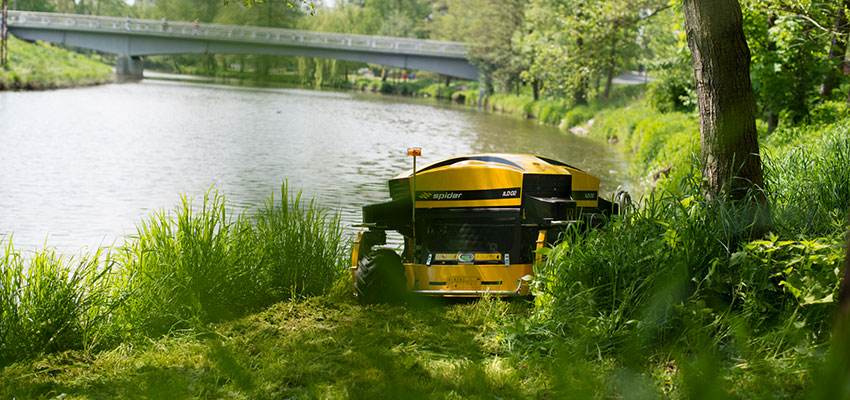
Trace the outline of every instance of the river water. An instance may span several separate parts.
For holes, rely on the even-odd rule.
[[[450,156],[482,152],[516,152],[537,154],[561,160],[601,177],[604,192],[610,193],[619,185],[627,186],[621,154],[612,146],[588,138],[560,133],[557,129],[539,126],[533,121],[479,112],[469,108],[426,100],[358,93],[246,87],[146,79],[139,82],[40,92],[0,92],[0,240],[8,241],[11,234],[16,248],[30,251],[50,245],[68,253],[101,245],[118,244],[125,234],[134,234],[137,221],[153,212],[178,205],[182,193],[198,199],[211,186],[225,193],[229,204],[238,210],[257,207],[287,179],[290,188],[301,189],[307,198],[318,197],[322,205],[339,211],[346,227],[359,221],[362,204],[388,199],[386,180],[411,166],[406,148],[423,147],[419,165]]]

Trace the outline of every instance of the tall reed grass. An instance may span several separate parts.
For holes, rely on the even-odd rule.
[[[850,128],[850,122],[845,121],[817,131],[819,135],[809,139],[809,145],[801,145],[796,142],[776,138],[777,142],[785,142],[768,152],[765,174],[774,205],[774,210],[779,227],[783,232],[816,235],[822,235],[835,230],[850,210]]]
[[[102,342],[104,328],[110,323],[109,317],[114,305],[111,295],[112,285],[110,278],[114,264],[109,254],[100,248],[92,254],[71,256],[61,255],[50,249],[40,251],[27,258],[16,250],[9,239],[3,244],[4,252],[0,264],[0,336],[0,366],[31,355],[63,350],[90,348]]]
[[[325,293],[343,275],[347,246],[338,217],[330,214],[315,202],[302,203],[300,194],[292,196],[284,183],[277,197],[272,195],[258,211],[233,215],[229,212],[224,195],[209,190],[199,204],[184,196],[179,206],[172,210],[156,212],[142,221],[121,247],[115,249],[101,248],[90,254],[67,256],[48,249],[25,255],[5,241],[0,269],[0,366],[40,354],[71,349],[93,349],[107,347],[119,342],[164,334],[180,329],[196,329],[207,323],[231,318],[293,296],[309,296]]]

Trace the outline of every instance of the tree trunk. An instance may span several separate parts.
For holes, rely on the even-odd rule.
[[[688,44],[690,49],[696,84],[701,136],[701,156],[703,164],[703,178],[707,181],[709,192],[736,199],[742,198],[750,188],[763,188],[763,177],[755,121],[755,105],[750,76],[750,52],[743,33],[741,8],[737,0],[682,0]]]
[[[587,97],[588,79],[586,75],[582,73],[579,78],[577,85],[573,93],[573,99],[575,105],[587,105]],[[577,39],[577,45],[580,54],[583,47],[583,39],[580,35]]]
[[[7,41],[8,37],[7,20],[8,0],[2,0],[2,15],[0,15],[0,66],[6,67],[7,63]]]
[[[518,73],[515,80],[516,94],[516,96],[519,97],[520,95],[520,89],[521,79]]]
[[[601,74],[596,74],[596,77],[594,83],[594,89],[596,93],[600,93],[601,79]],[[607,68],[606,71],[607,73]]]
[[[765,109],[764,109],[767,120],[767,133],[769,134],[773,133],[778,126],[779,121],[778,108],[774,101],[768,100],[765,103]],[[773,38],[769,37],[767,39],[767,50],[772,53],[776,51],[776,42]],[[774,27],[777,18],[775,14],[771,13],[768,17],[767,22],[767,26],[768,30]]]
[[[604,91],[602,96],[603,100],[607,101],[609,97],[612,86],[615,68],[613,64],[610,64],[606,70],[606,82]]]
[[[850,32],[850,27],[845,10],[850,8],[850,0],[844,0],[839,8],[836,18],[835,27],[831,44],[828,55],[828,62],[829,67],[825,73],[823,82],[819,89],[819,94],[825,97],[829,97],[835,87],[839,84],[844,68],[845,61],[844,59],[847,42],[847,36]]]
[[[778,120],[778,115],[771,109],[768,110],[767,115],[767,132],[768,134],[773,133],[778,126],[779,118]]]
[[[539,99],[540,90],[540,86],[538,80],[535,78],[532,79],[532,84],[533,100],[535,100],[535,101]]]
[[[614,40],[611,46],[609,56],[609,63],[606,70],[606,82],[604,92],[602,96],[603,100],[608,100],[612,86],[615,69],[616,42],[616,40]]]

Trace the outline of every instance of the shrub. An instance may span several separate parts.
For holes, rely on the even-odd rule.
[[[567,111],[564,116],[561,125],[565,129],[581,125],[593,118],[595,111],[591,107],[584,105],[577,106]]]
[[[541,124],[556,126],[559,125],[565,114],[567,106],[565,101],[545,101],[541,107],[538,118]]]

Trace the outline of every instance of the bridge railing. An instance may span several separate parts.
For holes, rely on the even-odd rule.
[[[324,47],[336,49],[365,50],[418,55],[426,55],[456,58],[466,58],[467,50],[463,43],[453,42],[337,33],[219,24],[199,24],[180,22],[131,19],[129,22],[122,18],[68,14],[16,11],[8,11],[8,22],[10,27],[40,27],[51,29],[96,32],[110,32],[137,35],[148,35],[168,37],[187,37],[239,42],[259,42],[295,46]]]

